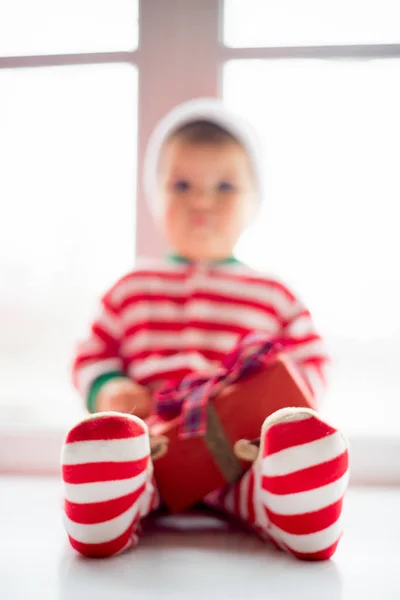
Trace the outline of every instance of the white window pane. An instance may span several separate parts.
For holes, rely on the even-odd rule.
[[[12,402],[20,411],[20,404],[32,403],[32,414],[36,415],[50,401],[58,408],[67,402],[78,406],[70,384],[69,369],[75,343],[87,327],[98,296],[124,272],[132,267],[134,255],[137,115],[137,68],[127,64],[110,65],[4,70],[0,70],[0,163],[2,167],[0,190],[2,216],[0,220],[0,406]]]
[[[34,0],[0,0],[0,56],[13,56],[124,51],[131,51],[138,47],[138,0]]]
[[[257,267],[277,274],[298,290],[313,313],[317,324],[327,337],[340,372],[334,383],[335,398],[328,410],[343,410],[352,427],[376,426],[399,428],[398,421],[387,417],[399,408],[400,383],[397,377],[400,341],[400,271],[398,264],[400,253],[399,218],[400,179],[399,175],[400,103],[400,59],[362,62],[324,61],[234,61],[226,65],[224,73],[224,95],[227,105],[253,122],[260,132],[265,148],[266,196],[259,220],[243,239],[238,248],[241,257]]]
[[[400,42],[400,5],[398,0],[334,0],[327,1],[315,0],[224,0],[224,42],[229,47],[262,47],[318,45],[375,44]]]

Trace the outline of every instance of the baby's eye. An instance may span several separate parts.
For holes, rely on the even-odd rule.
[[[223,192],[230,192],[234,191],[235,187],[233,184],[227,181],[223,181],[218,184],[218,191]]]
[[[175,182],[173,187],[174,187],[175,190],[181,192],[185,192],[189,190],[190,189],[190,185],[188,181],[186,180],[179,180]]]

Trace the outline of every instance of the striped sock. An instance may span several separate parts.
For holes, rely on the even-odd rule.
[[[348,453],[346,441],[342,434],[322,420],[315,411],[304,409],[283,409],[273,414],[265,422],[262,428],[260,454],[258,459],[240,481],[206,497],[206,504],[220,508],[233,515],[237,516],[250,525],[264,538],[273,541],[276,546],[300,559],[311,560],[328,560],[335,551],[342,533],[341,516],[343,498],[348,480]]]
[[[65,492],[65,526],[71,545],[81,554],[91,557],[104,557],[114,555],[136,544],[139,520],[158,506],[158,495],[152,480],[152,468],[147,425],[140,419],[134,416],[111,412],[91,415],[79,423],[68,433],[62,452],[62,470]]]
[[[261,461],[261,486],[260,499],[269,521],[269,534],[285,549],[298,558],[312,560],[322,560],[330,558],[335,551],[342,533],[341,517],[343,498],[348,482],[348,453],[347,442],[341,433],[321,419],[315,411],[300,409],[283,409],[265,421],[262,432]]]

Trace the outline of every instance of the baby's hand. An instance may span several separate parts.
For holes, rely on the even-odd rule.
[[[111,411],[133,414],[143,419],[148,417],[151,412],[151,398],[150,394],[146,388],[135,383],[129,379],[123,377],[112,379],[103,385],[99,392],[96,403],[96,409],[98,412]]]

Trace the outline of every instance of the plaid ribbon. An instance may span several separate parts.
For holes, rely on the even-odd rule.
[[[205,435],[207,431],[208,405],[210,399],[216,396],[225,388],[242,378],[254,372],[271,363],[279,350],[279,345],[271,341],[271,338],[259,333],[253,333],[244,337],[235,350],[228,354],[217,372],[211,377],[199,374],[189,374],[177,383],[169,382],[155,394],[155,411],[161,418],[168,419],[181,415],[181,422],[179,435],[181,439]]]

